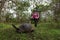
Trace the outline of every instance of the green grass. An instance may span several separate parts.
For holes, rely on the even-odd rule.
[[[36,27],[34,32],[30,33],[19,33],[15,32],[15,30],[10,24],[6,24],[0,23],[0,40],[60,40],[60,29],[52,28],[49,24],[45,24],[41,23],[43,24],[38,24],[38,26]]]

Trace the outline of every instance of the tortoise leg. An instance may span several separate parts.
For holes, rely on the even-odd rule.
[[[30,31],[33,32],[34,32],[34,30]]]

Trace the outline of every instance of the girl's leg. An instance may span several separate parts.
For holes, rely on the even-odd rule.
[[[34,20],[35,26],[36,28],[37,26],[38,20],[36,19]]]

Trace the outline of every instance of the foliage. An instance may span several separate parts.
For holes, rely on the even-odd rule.
[[[28,2],[22,1],[24,2],[16,2],[17,10],[22,11],[26,10],[26,8],[30,6]]]
[[[28,13],[24,14],[26,13],[23,13],[23,11],[27,11],[29,6],[31,5],[27,2],[23,1],[24,2],[16,2],[16,6],[17,6],[16,10],[17,14],[16,12],[17,17],[15,18],[19,21],[18,22],[22,23],[20,22],[24,22],[28,19],[25,17],[29,17],[26,15]]]
[[[49,10],[49,5],[43,6],[45,5],[38,5],[40,6],[36,5],[36,8],[34,9],[36,9],[40,12],[45,12],[43,11]]]

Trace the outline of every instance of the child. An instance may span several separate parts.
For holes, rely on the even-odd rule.
[[[37,27],[38,19],[39,21],[39,16],[40,16],[38,11],[33,11],[32,15],[31,13],[31,18],[33,19],[35,26],[36,27]]]

